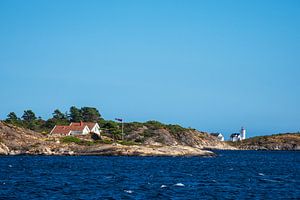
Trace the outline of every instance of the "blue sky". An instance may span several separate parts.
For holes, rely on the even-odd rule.
[[[278,1],[274,0],[256,1],[213,1],[170,1],[120,1],[38,1],[16,1],[2,0],[0,4],[0,118],[5,118],[8,112],[13,111],[20,115],[26,109],[31,109],[44,118],[48,118],[56,107],[65,112],[71,105],[97,107],[105,118],[123,117],[127,121],[144,121],[153,119],[168,123],[174,123],[211,132],[223,132],[226,136],[244,126],[248,129],[248,136],[300,130],[300,1]]]

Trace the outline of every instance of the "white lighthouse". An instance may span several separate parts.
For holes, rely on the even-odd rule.
[[[247,139],[246,138],[246,130],[243,126],[240,131],[241,140]]]

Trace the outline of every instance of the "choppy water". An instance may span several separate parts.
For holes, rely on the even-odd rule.
[[[218,151],[219,156],[212,158],[186,157],[118,157],[76,156],[72,157],[58,156],[51,157],[41,156],[30,156],[0,157],[0,199],[300,199],[300,152],[290,152],[280,151],[276,152],[248,151]]]

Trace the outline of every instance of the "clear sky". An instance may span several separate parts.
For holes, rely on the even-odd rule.
[[[45,118],[49,117],[56,107],[65,112],[71,105],[97,107],[106,119],[122,117],[127,121],[144,121],[153,119],[168,123],[174,123],[211,132],[222,132],[227,136],[245,126],[250,136],[292,131],[300,131],[300,1],[283,0],[223,1],[179,0],[111,1],[45,0],[27,1],[1,0],[0,8],[0,118],[5,118],[9,111],[14,111],[20,116],[25,109],[32,109],[36,114]]]

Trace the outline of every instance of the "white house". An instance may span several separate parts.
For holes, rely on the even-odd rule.
[[[68,126],[62,126],[58,125],[53,128],[50,133],[52,135],[86,135],[90,133],[95,133],[99,135],[99,137],[101,132],[100,129],[100,125],[99,127],[98,123],[88,122],[80,122],[78,123],[72,123]]]
[[[233,140],[233,142],[240,141],[246,139],[246,129],[242,127],[240,131],[240,133],[235,133],[231,134],[230,138],[232,142]]]
[[[241,139],[240,133],[234,133],[232,134],[231,134],[230,138],[232,142],[240,141]]]
[[[216,137],[219,139],[217,140],[224,141],[224,136],[220,133],[211,133],[211,135]]]
[[[88,126],[89,130],[89,132],[94,133],[100,136],[101,131],[100,128],[99,124],[98,123],[90,122],[83,122],[75,123],[73,122],[69,125],[72,126],[79,126],[83,125],[84,126]]]

